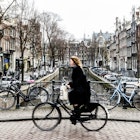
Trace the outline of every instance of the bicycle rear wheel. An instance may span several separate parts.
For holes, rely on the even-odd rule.
[[[15,103],[16,99],[16,98],[13,92],[9,90],[3,90],[1,91],[0,92],[0,109],[5,110],[7,110],[13,107]]]
[[[140,95],[139,94],[135,94],[133,98],[133,104],[136,109],[140,111]]]
[[[43,131],[49,131],[53,129],[60,123],[61,119],[61,113],[58,107],[57,108],[54,104],[46,102],[47,103],[41,103],[36,106],[33,110],[32,117],[33,122],[37,128],[38,128]]]
[[[40,103],[42,103],[48,101],[48,92],[45,88],[38,86],[33,87],[29,92],[29,95],[30,103],[35,106]]]
[[[108,119],[108,114],[106,110],[101,104],[97,103],[90,103],[89,105],[91,106],[89,106],[91,109],[91,111],[87,112],[89,111],[81,113],[80,118],[80,120],[79,120],[81,124],[86,130],[91,131],[98,131],[103,128],[106,124]]]

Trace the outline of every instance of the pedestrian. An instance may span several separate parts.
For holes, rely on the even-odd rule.
[[[72,56],[70,59],[70,65],[72,68],[71,82],[68,83],[68,84],[71,89],[71,90],[68,94],[69,101],[72,106],[73,104],[74,110],[74,112],[77,114],[75,115],[79,115],[79,108],[81,105],[86,104],[88,103],[90,99],[90,95],[89,90],[87,84],[87,80],[82,68],[82,64],[80,60],[77,56]],[[74,121],[73,125],[75,123]]]

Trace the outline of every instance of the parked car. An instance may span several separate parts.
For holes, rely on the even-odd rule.
[[[53,68],[49,68],[49,72],[52,73],[53,72]]]
[[[102,72],[101,68],[95,68],[91,70],[95,73],[95,74],[100,75],[101,71]]]
[[[27,82],[27,84],[30,83],[34,82],[34,81],[33,77],[29,75],[28,77],[28,75],[24,75],[24,82]]]
[[[20,83],[20,81],[16,79],[11,78],[13,77],[11,76],[3,76],[1,80],[1,87],[3,88],[7,88],[10,84],[10,83],[13,79],[13,84],[14,83],[17,84],[15,83]]]
[[[32,79],[36,80],[37,79],[39,78],[39,73],[36,69],[36,72],[35,70],[32,76],[31,74]]]
[[[42,77],[46,75],[48,73],[43,69],[39,71],[39,76]]]
[[[40,72],[36,71],[33,73],[34,79],[38,79],[39,77],[39,73]]]
[[[116,81],[117,79],[115,75],[109,74],[107,74],[103,77],[106,79],[110,81]]]
[[[100,76],[104,77],[107,73],[108,75],[108,72],[106,71],[102,71],[100,74]]]

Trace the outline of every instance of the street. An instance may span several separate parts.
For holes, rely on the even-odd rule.
[[[28,121],[10,122],[1,122],[0,125],[0,140],[45,140],[45,139],[48,140],[129,140],[127,139],[134,140],[140,140],[139,132],[140,128],[140,123],[132,122],[125,122],[109,121],[105,127],[101,130],[98,132],[89,132],[84,129],[80,124],[75,125],[77,126],[71,124],[69,120],[63,120],[59,126],[55,129],[53,131],[45,132],[47,131],[42,131],[35,127],[32,121]]]
[[[32,111],[33,107],[20,107],[20,109],[15,109],[4,111],[0,111],[0,140],[52,140],[129,140],[127,139],[134,140],[140,140],[139,132],[140,128],[140,111],[139,111],[134,108],[132,108],[122,109],[122,107],[118,107],[109,112],[109,119],[105,127],[99,131],[96,132],[94,131],[89,132],[82,127],[79,123],[75,125],[71,124],[70,120],[62,120],[60,124],[53,130],[48,132],[46,131],[42,131],[36,127],[33,123],[31,119]],[[64,115],[64,112],[61,113]]]

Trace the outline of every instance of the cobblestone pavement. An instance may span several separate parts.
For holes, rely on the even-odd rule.
[[[43,139],[50,140],[101,140],[129,140],[127,139],[134,140],[140,140],[140,134],[139,136],[140,126],[140,111],[137,110],[133,108],[123,109],[118,107],[113,110],[109,112],[110,119],[107,123],[105,127],[99,131],[95,132],[89,132],[84,129],[80,124],[74,125],[73,126],[69,120],[62,120],[61,124],[56,127],[53,131],[49,131],[49,132],[39,130],[38,128],[34,126],[33,122],[30,120],[31,116],[32,112],[32,107],[25,107],[27,108],[21,107],[23,108],[4,111],[0,111],[0,140],[45,140]],[[16,120],[20,119],[19,120],[21,121],[14,121]],[[25,120],[25,119],[29,119],[29,120]]]
[[[49,140],[129,140],[127,139],[134,140],[140,140],[139,132],[140,128],[140,123],[124,122],[109,121],[105,127],[101,130],[98,132],[88,132],[79,124],[75,125],[77,126],[71,124],[68,120],[63,120],[61,124],[55,129],[52,131],[48,132],[42,131],[37,128],[33,125],[32,121],[11,122],[1,122],[0,125],[0,140],[46,140],[44,139]]]

